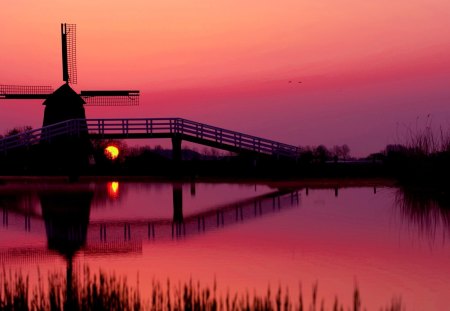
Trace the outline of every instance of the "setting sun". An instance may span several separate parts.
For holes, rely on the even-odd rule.
[[[117,158],[119,154],[119,150],[116,146],[110,145],[106,147],[104,151],[105,155],[110,159],[113,160]]]

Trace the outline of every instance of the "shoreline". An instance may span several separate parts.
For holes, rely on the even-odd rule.
[[[310,188],[314,189],[327,188],[371,187],[397,187],[398,183],[395,179],[389,178],[322,178],[282,178],[278,179],[266,178],[247,178],[239,177],[235,178],[225,177],[198,177],[194,178],[186,177],[173,178],[169,177],[147,176],[100,176],[81,176],[77,182],[70,182],[66,176],[0,176],[0,185],[4,185],[10,183],[41,183],[39,182],[52,183],[75,184],[90,182],[106,182],[110,181],[139,182],[181,183],[228,183],[241,184],[264,185],[274,188]]]

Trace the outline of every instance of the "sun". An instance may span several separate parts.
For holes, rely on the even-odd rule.
[[[119,153],[119,149],[115,146],[113,145],[109,145],[104,149],[104,153],[108,159],[114,160],[118,157]]]

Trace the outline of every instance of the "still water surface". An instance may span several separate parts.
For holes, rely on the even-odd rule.
[[[367,187],[332,189],[278,189],[263,185],[218,183],[115,182],[111,181],[63,185],[55,183],[10,183],[0,186],[0,205],[3,221],[0,227],[0,259],[6,270],[26,272],[34,280],[38,266],[41,272],[65,271],[67,262],[71,260],[75,269],[88,265],[92,271],[101,270],[121,276],[126,276],[129,284],[134,285],[139,278],[139,287],[143,297],[154,279],[164,282],[168,278],[174,283],[192,280],[211,286],[216,281],[219,292],[246,292],[264,294],[270,284],[271,288],[288,287],[291,294],[296,297],[301,283],[304,297],[311,298],[311,287],[317,281],[319,285],[319,297],[325,299],[325,305],[331,307],[336,294],[345,305],[351,305],[353,289],[356,283],[361,293],[363,305],[376,310],[385,305],[395,296],[400,297],[408,310],[447,310],[450,290],[450,226],[448,209],[443,211],[434,200],[427,205],[417,201],[414,195],[406,194],[395,188],[371,188]]]

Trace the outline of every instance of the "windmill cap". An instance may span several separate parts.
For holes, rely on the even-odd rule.
[[[43,105],[48,106],[58,105],[71,106],[78,106],[86,104],[82,97],[78,94],[67,84],[64,84],[60,87],[50,95],[48,97],[43,103]]]

